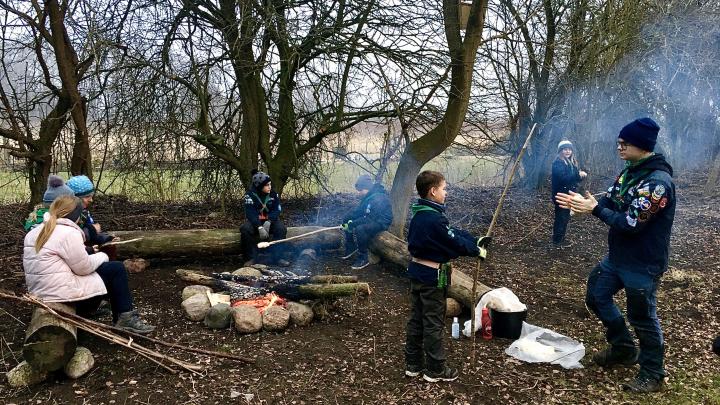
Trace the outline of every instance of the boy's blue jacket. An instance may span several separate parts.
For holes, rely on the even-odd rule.
[[[421,199],[411,207],[413,215],[408,232],[408,249],[412,257],[423,259],[439,263],[446,263],[460,256],[479,256],[479,250],[477,246],[478,238],[463,230],[450,227],[448,219],[445,215],[445,206],[426,199]],[[437,285],[437,270],[411,261],[408,270],[408,277],[424,284]]]
[[[368,192],[356,208],[343,217],[343,223],[347,223],[349,220],[353,220],[353,226],[356,227],[369,221],[373,221],[381,225],[384,229],[388,229],[391,224],[393,219],[391,203],[383,185],[376,183]]]
[[[244,208],[246,219],[255,227],[260,227],[266,221],[271,221],[278,220],[282,209],[280,199],[277,193],[272,189],[269,194],[263,193],[253,187],[244,197]]]

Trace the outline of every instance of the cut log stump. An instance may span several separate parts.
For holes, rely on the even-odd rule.
[[[22,353],[25,360],[33,369],[43,372],[49,372],[62,369],[75,353],[77,346],[77,332],[74,326],[59,319],[42,308],[36,308],[33,314],[27,330]],[[76,310],[72,306],[56,303],[49,303],[50,307],[74,314]]]

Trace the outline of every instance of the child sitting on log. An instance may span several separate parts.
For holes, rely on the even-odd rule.
[[[342,226],[345,236],[345,253],[342,259],[348,259],[357,253],[358,255],[351,267],[356,271],[369,265],[368,254],[368,246],[371,240],[381,232],[387,230],[391,224],[393,219],[391,203],[382,184],[373,182],[369,175],[365,174],[359,177],[355,184],[355,188],[362,197],[358,206],[343,218]]]
[[[24,228],[26,232],[41,224],[49,217],[48,210],[53,201],[58,197],[64,195],[74,196],[74,191],[66,185],[64,181],[60,176],[54,175],[50,175],[48,178],[48,183],[47,188],[43,196],[43,202],[35,206],[33,211],[28,216],[24,224]]]
[[[103,298],[109,297],[114,326],[136,333],[149,333],[155,329],[141,320],[133,307],[133,300],[128,283],[127,272],[122,262],[110,261],[105,253],[88,254],[83,247],[84,234],[78,225],[85,207],[79,198],[65,195],[59,197],[50,205],[48,220],[33,229],[24,238],[23,265],[28,291],[46,302],[61,302],[75,305],[78,315],[86,316],[95,311]]]
[[[282,209],[280,199],[277,193],[272,190],[272,184],[270,176],[254,168],[251,172],[252,180],[252,187],[244,197],[244,207],[246,222],[240,227],[241,239],[241,248],[245,262],[244,266],[250,266],[255,263],[257,255],[257,242],[285,239],[288,230],[279,218]],[[275,258],[276,263],[282,266],[286,266],[290,263],[280,256],[280,252],[276,249],[267,249]]]
[[[408,249],[412,257],[408,267],[408,275],[410,282],[411,315],[407,325],[407,333],[405,350],[406,376],[413,377],[423,374],[423,379],[429,382],[453,381],[459,377],[459,370],[445,365],[446,357],[443,345],[443,333],[445,321],[447,291],[451,281],[451,269],[449,261],[460,256],[476,256],[484,260],[487,254],[486,248],[490,241],[489,237],[475,237],[468,232],[450,227],[448,219],[445,215],[446,183],[444,176],[437,171],[423,171],[417,177],[416,186],[420,199],[412,207],[412,217],[408,232]]]
[[[96,222],[89,211],[89,207],[92,203],[95,190],[93,183],[86,175],[78,175],[70,178],[67,183],[68,187],[73,190],[75,196],[81,199],[83,206],[83,210],[78,224],[85,235],[85,243],[88,253],[92,254],[95,246],[99,246],[99,250],[107,254],[110,260],[116,260],[117,254],[116,246],[101,246],[117,238],[103,231],[100,224]]]

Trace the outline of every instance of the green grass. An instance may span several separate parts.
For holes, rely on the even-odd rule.
[[[123,195],[134,201],[173,201],[202,200],[205,196],[197,194],[196,190],[202,174],[199,170],[191,171],[159,170],[153,169],[128,173],[121,173],[111,170],[104,171],[98,188],[103,193],[114,195]],[[472,157],[437,157],[423,168],[443,172],[451,185],[488,185],[497,184],[498,173],[502,168],[501,164]],[[343,161],[321,163],[320,167],[322,174],[327,180],[323,186],[310,182],[289,182],[284,193],[286,198],[309,193],[316,195],[327,190],[331,192],[351,192],[356,179],[360,174],[367,173],[363,168],[355,164]],[[28,201],[30,196],[27,180],[22,172],[0,171],[0,203],[4,204]],[[394,161],[389,168],[390,173],[384,178],[384,183],[389,187],[397,165]],[[66,179],[69,173],[58,173]]]

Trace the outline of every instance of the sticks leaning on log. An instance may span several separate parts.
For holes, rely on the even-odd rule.
[[[132,337],[144,339],[164,346],[201,354],[232,359],[254,364],[254,360],[240,356],[184,346],[179,344],[166,342],[161,340],[130,332],[83,318],[75,314],[52,308],[45,303],[30,295],[18,296],[11,292],[0,291],[0,298],[3,298],[36,305],[62,321],[100,337],[128,348],[173,373],[179,371],[162,362],[166,361],[185,370],[198,374],[204,368],[199,365],[183,361],[149,349],[134,342]],[[121,332],[133,336],[130,338],[125,338],[112,332],[114,331]]]

